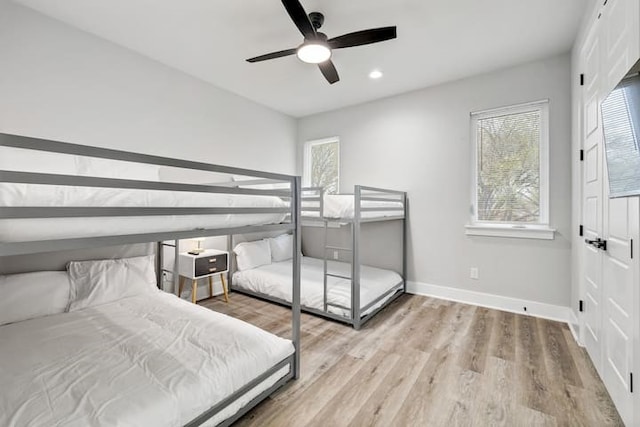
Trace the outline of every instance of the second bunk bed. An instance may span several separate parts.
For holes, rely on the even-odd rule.
[[[325,194],[323,187],[304,187],[301,192],[301,215],[304,225],[322,228],[322,255],[317,257],[303,256],[301,260],[301,307],[303,311],[352,325],[357,330],[364,324],[406,291],[406,212],[407,199],[406,192],[356,185],[353,194]],[[290,305],[291,260],[280,255],[291,243],[291,236],[282,235],[237,244],[236,235],[229,238],[229,251],[235,253],[230,272],[230,287],[235,291],[284,305]],[[383,268],[363,262],[363,232],[376,233],[374,223],[391,222],[399,223],[400,263],[393,268]],[[332,242],[332,230],[346,230],[350,233],[349,244]]]

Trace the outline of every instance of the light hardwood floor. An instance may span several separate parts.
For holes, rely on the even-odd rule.
[[[302,373],[300,379],[287,385],[238,421],[236,426],[588,426],[613,426],[622,424],[609,396],[584,350],[577,346],[566,324],[494,310],[418,296],[404,295],[358,331],[338,323],[303,314],[302,327]],[[283,337],[290,330],[290,314],[285,308],[234,293],[227,305],[219,298],[202,302],[204,306],[238,317]]]

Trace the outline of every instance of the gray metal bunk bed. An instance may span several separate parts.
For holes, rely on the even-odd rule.
[[[162,246],[165,241],[214,236],[226,236],[245,233],[283,231],[293,233],[293,299],[291,315],[292,328],[291,337],[294,353],[190,421],[187,426],[201,425],[269,377],[288,365],[290,369],[286,375],[251,400],[237,412],[218,425],[229,425],[290,380],[297,379],[300,373],[300,228],[300,177],[291,176],[142,154],[52,141],[0,133],[0,147],[8,147],[74,156],[122,161],[223,174],[251,176],[255,182],[274,182],[287,184],[287,189],[269,190],[242,188],[225,183],[199,185],[169,182],[106,178],[101,177],[0,170],[0,185],[22,184],[105,189],[127,189],[208,194],[263,196],[275,196],[289,201],[282,207],[233,207],[209,206],[205,207],[55,206],[24,206],[0,205],[0,221],[72,219],[76,221],[94,218],[122,218],[127,219],[137,217],[152,218],[161,216],[169,218],[219,216],[238,216],[260,214],[280,214],[285,219],[279,223],[252,225],[209,227],[121,234],[109,229],[97,235],[66,238],[60,236],[44,240],[32,240],[24,241],[4,238],[0,229],[0,262],[3,257],[68,250],[156,242],[158,251],[157,262],[158,288],[162,281]],[[173,270],[174,281],[178,281],[178,244],[175,248],[176,255]]]
[[[306,223],[320,224],[323,228],[323,241],[322,308],[315,308],[302,304],[302,311],[328,318],[351,325],[357,330],[380,311],[391,303],[406,291],[406,192],[356,185],[353,194],[330,195],[326,198],[322,187],[306,187],[301,189],[301,218]],[[363,266],[361,259],[361,237],[363,224],[374,223],[384,221],[401,221],[402,259],[401,274],[398,281],[361,307],[362,276]],[[340,304],[329,301],[329,277],[350,281],[350,305]],[[328,242],[329,227],[337,225],[350,226],[351,236],[351,247],[334,246]],[[230,275],[230,287],[235,291],[290,307],[290,301],[266,293],[238,286],[233,281],[233,275]],[[331,270],[332,263],[328,254],[333,251],[349,254],[350,275],[340,274]],[[229,242],[230,254],[233,247],[233,237]],[[234,273],[236,266],[232,261],[230,271]],[[334,312],[330,309],[343,310],[343,315]],[[345,209],[342,203],[334,202],[348,202]],[[303,280],[305,267],[303,263]]]

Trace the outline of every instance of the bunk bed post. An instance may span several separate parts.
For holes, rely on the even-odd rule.
[[[353,324],[354,329],[359,330],[361,326],[360,299],[360,264],[359,253],[360,231],[361,207],[361,187],[356,184],[354,194],[354,216],[352,224],[352,276],[352,290],[351,288],[352,299],[351,308]]]
[[[163,246],[161,241],[156,242],[156,275],[157,287],[161,290],[163,290]]]
[[[323,223],[324,232],[323,235],[323,288],[323,309],[326,313],[328,309],[328,291],[327,268],[327,251],[327,245],[328,221],[324,218]],[[320,213],[322,218],[322,207]]]
[[[405,191],[402,196],[403,209],[402,228],[402,263],[403,293],[406,293],[407,289],[407,226],[407,197]]]
[[[233,275],[235,271],[235,266],[234,262],[235,258],[233,255],[233,240],[234,234],[227,235],[227,250],[229,259],[228,260],[228,270],[227,275],[228,289],[231,290],[233,285]]]
[[[181,297],[178,293],[179,285],[178,286],[179,278],[179,240],[174,240],[174,253],[173,276],[173,294],[178,294],[178,297]]]
[[[324,217],[324,187],[320,187],[318,191],[319,199],[320,197],[319,204],[319,215],[321,219]]]
[[[300,340],[300,323],[301,309],[300,302],[301,280],[301,221],[300,217],[301,207],[301,178],[297,176],[291,180],[291,190],[292,194],[291,203],[291,217],[294,227],[293,252],[293,260],[292,264],[293,268],[292,311],[292,339],[295,350],[295,354],[293,370],[294,379],[298,379],[300,374],[300,353],[301,349]]]

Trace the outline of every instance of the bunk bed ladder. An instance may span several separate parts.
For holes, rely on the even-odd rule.
[[[360,255],[359,251],[360,239],[362,188],[360,185],[354,185],[354,212],[353,221],[351,222],[352,240],[351,275],[351,308],[352,320],[354,329],[359,330],[362,324],[360,294]]]
[[[329,272],[328,268],[329,254],[334,251],[343,252],[352,252],[352,248],[342,247],[328,244],[328,225],[330,221],[325,219],[323,222],[324,223],[323,244],[324,248],[323,261],[323,295],[324,299],[323,303],[324,311],[327,312],[329,306],[333,306],[339,308],[351,310],[351,307],[345,307],[341,305],[328,302],[328,277],[334,277],[344,279],[351,281],[352,277]]]
[[[356,184],[354,195],[355,199],[354,206],[354,218],[350,223],[352,234],[352,241],[351,248],[336,246],[327,244],[328,226],[329,220],[324,219],[324,246],[323,261],[324,311],[327,312],[328,306],[332,306],[350,310],[351,325],[357,330],[360,329],[362,320],[360,313],[360,272],[359,249],[361,209],[361,187]],[[348,308],[341,305],[328,303],[328,277],[334,277],[349,280],[351,283],[351,304]],[[328,272],[328,255],[329,251],[348,252],[352,255],[349,257],[351,268],[351,276],[345,276]]]

